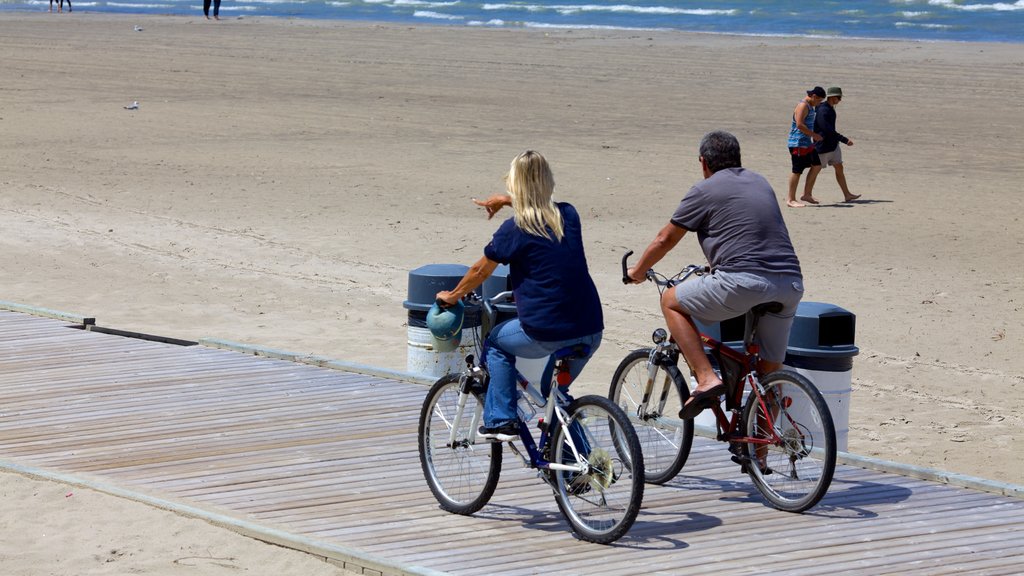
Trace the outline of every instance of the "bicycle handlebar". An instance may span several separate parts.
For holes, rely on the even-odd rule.
[[[633,279],[628,274],[628,265],[627,260],[634,252],[631,250],[623,255],[621,263],[622,267],[622,282],[627,285],[633,283]],[[645,276],[647,280],[657,282],[657,276],[653,269],[646,270]]]
[[[653,282],[660,287],[670,287],[678,284],[695,274],[700,275],[710,272],[710,267],[703,265],[690,264],[673,277],[666,277],[656,272],[653,268],[646,271],[645,275],[646,279]],[[622,270],[622,280],[624,284],[629,284],[633,282],[632,278],[628,276],[628,267],[627,260],[634,252],[630,250],[623,255],[621,262]]]
[[[628,275],[628,269],[627,260],[634,252],[630,250],[624,254],[621,261],[622,271],[622,280],[623,284],[628,284],[632,283],[632,279]]]

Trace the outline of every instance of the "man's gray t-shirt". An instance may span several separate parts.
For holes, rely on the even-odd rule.
[[[671,219],[672,224],[697,233],[699,243],[712,268],[732,272],[801,274],[800,265],[791,242],[775,193],[765,178],[755,172],[740,168],[727,168],[719,171],[694,185],[682,200]]]

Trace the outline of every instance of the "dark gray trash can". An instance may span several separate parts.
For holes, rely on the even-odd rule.
[[[495,270],[490,277],[485,280],[481,288],[482,297],[486,299],[491,298],[503,292],[512,290],[511,283],[509,277],[509,269],[508,265],[501,264]],[[496,323],[500,323],[517,316],[517,311],[514,302],[510,302],[497,305],[497,312]]]
[[[828,404],[835,426],[838,450],[847,451],[848,447],[850,402],[852,389],[852,375],[853,357],[860,353],[855,344],[855,315],[836,305],[818,302],[800,302],[789,338],[785,366],[794,369],[812,381],[822,394]]]
[[[403,307],[408,310],[408,334],[407,367],[408,372],[429,377],[439,377],[452,372],[460,372],[464,367],[464,357],[471,353],[474,339],[479,337],[480,327],[480,315],[478,307],[467,307],[464,320],[461,341],[454,351],[440,352],[433,347],[433,339],[426,325],[426,314],[434,303],[437,292],[455,288],[468,269],[466,265],[450,264],[428,264],[409,272],[407,300],[403,301]]]

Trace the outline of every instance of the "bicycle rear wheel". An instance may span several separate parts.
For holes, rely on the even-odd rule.
[[[606,398],[590,395],[574,400],[567,408],[568,417],[567,426],[558,425],[553,432],[552,440],[551,461],[572,464],[581,463],[586,465],[587,470],[581,473],[556,470],[551,474],[556,501],[562,513],[580,538],[592,542],[605,544],[613,542],[625,534],[633,524],[640,509],[644,488],[644,463],[641,446],[634,429],[623,411]]]
[[[461,392],[459,374],[450,374],[443,377],[432,386],[423,403],[418,430],[418,443],[421,466],[428,485],[443,510],[468,516],[485,506],[493,494],[500,476],[502,447],[500,443],[483,441],[472,445],[468,439],[482,418],[483,397],[474,390],[468,395],[461,419],[456,421]],[[454,444],[450,442],[453,426],[457,430]]]
[[[613,377],[608,397],[627,414],[637,433],[643,452],[646,482],[657,484],[662,484],[674,478],[685,464],[692,446],[694,431],[693,419],[682,420],[677,416],[690,392],[679,370],[666,370],[666,366],[654,365],[655,375],[650,397],[645,407],[641,409],[650,374],[652,349],[633,350],[621,361]]]
[[[834,472],[837,452],[834,425],[827,405],[820,393],[806,377],[789,370],[780,370],[770,374],[760,382],[767,391],[763,405],[754,394],[749,394],[743,414],[747,437],[770,440],[774,437],[767,427],[766,409],[770,411],[776,434],[781,440],[766,444],[748,442],[742,443],[742,452],[748,463],[746,468],[755,486],[772,506],[788,512],[802,512],[816,505],[829,489]]]

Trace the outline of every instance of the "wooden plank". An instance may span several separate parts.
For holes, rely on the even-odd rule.
[[[767,507],[750,482],[729,459],[724,444],[698,437],[684,473],[664,486],[646,486],[644,506],[633,529],[614,546],[599,546],[577,540],[556,507],[550,489],[506,450],[502,478],[492,502],[471,518],[442,512],[422,479],[414,434],[425,389],[421,385],[197,346],[182,347],[72,329],[62,322],[0,311],[0,456],[71,474],[106,479],[145,493],[158,494],[329,544],[349,546],[399,564],[461,574],[559,574],[758,573],[768,567],[779,573],[861,572],[926,573],[956,566],[981,573],[1002,573],[1015,566],[1023,551],[1017,541],[1024,528],[1024,501],[851,466],[839,466],[830,492],[816,508],[800,516]],[[765,551],[756,555],[736,552],[757,540]]]

